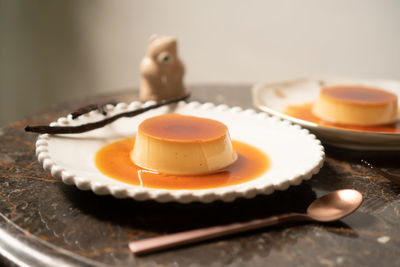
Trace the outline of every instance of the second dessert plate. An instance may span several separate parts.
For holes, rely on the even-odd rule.
[[[378,80],[356,79],[333,77],[308,77],[279,82],[269,83],[258,83],[252,89],[253,102],[256,107],[268,113],[298,124],[308,129],[315,134],[325,143],[341,147],[360,150],[400,150],[400,134],[394,133],[371,132],[331,127],[327,126],[319,125],[313,122],[296,118],[284,113],[286,107],[294,105],[300,105],[314,102],[317,98],[320,91],[323,86],[339,85],[359,85],[379,88],[396,94],[400,100],[400,82],[389,80]],[[400,114],[398,119],[400,121]]]
[[[231,108],[225,105],[217,106],[211,103],[181,102],[175,105],[165,106],[147,112],[132,118],[122,118],[102,128],[79,134],[52,135],[44,134],[38,137],[36,148],[37,157],[45,169],[50,171],[53,176],[61,179],[64,183],[74,185],[83,190],[92,190],[95,194],[103,195],[110,194],[118,198],[132,198],[136,200],[154,200],[160,202],[176,201],[182,203],[187,203],[195,201],[204,202],[211,202],[215,200],[232,201],[239,197],[251,198],[259,194],[270,194],[276,190],[284,190],[293,185],[298,185],[304,180],[309,179],[320,170],[323,164],[325,154],[320,142],[315,136],[299,126],[265,113],[258,113],[253,110],[243,110],[239,107]],[[251,145],[263,151],[270,158],[270,166],[268,170],[257,178],[248,182],[229,186],[209,189],[187,190],[156,189],[132,185],[116,180],[105,175],[97,169],[94,159],[98,150],[105,145],[119,139],[135,136],[138,126],[144,119],[169,112],[204,117],[220,121],[228,126],[231,138]],[[50,125],[54,126],[79,125],[100,120],[105,117],[98,112],[94,111],[72,120],[71,115],[59,119]],[[131,103],[120,103],[115,106],[108,106],[108,116],[136,109],[152,103],[133,102]]]

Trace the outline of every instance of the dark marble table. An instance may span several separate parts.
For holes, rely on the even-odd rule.
[[[129,199],[116,199],[110,196],[98,196],[90,191],[80,191],[76,187],[66,185],[42,169],[35,156],[35,144],[36,134],[25,133],[23,129],[26,124],[46,124],[84,105],[114,100],[129,101],[136,99],[137,93],[134,89],[117,93],[81,98],[54,106],[42,112],[11,124],[0,130],[0,245],[1,261],[7,265],[52,266],[110,265],[125,266],[329,266],[400,266],[400,187],[375,174],[360,164],[360,158],[367,159],[395,174],[400,174],[400,152],[359,152],[326,146],[326,161],[321,171],[310,180],[284,191],[280,191],[268,196],[258,196],[252,199],[239,199],[231,203],[216,202],[209,204],[181,204],[173,203],[161,204],[151,201],[140,202]],[[189,229],[251,219],[291,211],[303,211],[314,198],[330,191],[342,188],[353,188],[362,192],[365,199],[359,210],[341,221],[325,224],[292,224],[264,229],[141,257],[134,257],[129,251],[127,245],[129,241]],[[192,100],[208,101],[251,108],[250,86],[209,86],[193,86]]]

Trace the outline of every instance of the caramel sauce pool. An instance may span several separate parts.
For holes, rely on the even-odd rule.
[[[400,118],[394,123],[385,125],[373,126],[362,126],[348,125],[332,123],[323,120],[319,118],[313,114],[312,109],[313,103],[307,103],[302,105],[295,105],[287,106],[284,113],[293,117],[307,121],[316,123],[319,125],[345,129],[359,131],[382,133],[400,133]]]
[[[216,173],[205,175],[182,176],[161,174],[141,168],[134,164],[131,159],[130,153],[134,145],[134,138],[128,138],[116,141],[101,148],[97,153],[95,157],[95,162],[98,169],[104,174],[112,178],[125,183],[149,188],[166,189],[208,189],[228,186],[247,182],[257,178],[268,170],[270,166],[270,161],[267,155],[260,150],[250,145],[234,140],[232,142],[234,150],[238,153],[238,159],[232,165]]]

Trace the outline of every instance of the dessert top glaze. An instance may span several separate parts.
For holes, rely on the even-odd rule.
[[[142,122],[139,126],[139,130],[143,134],[147,135],[153,138],[165,141],[178,142],[206,142],[213,141],[226,136],[228,130],[227,126],[220,122],[210,119],[172,113],[168,113],[150,118]]]
[[[349,103],[363,105],[381,105],[385,104],[389,102],[393,102],[397,101],[397,96],[390,92],[375,88],[353,85],[340,85],[336,86],[325,87],[321,89],[321,95],[328,98],[332,100]]]

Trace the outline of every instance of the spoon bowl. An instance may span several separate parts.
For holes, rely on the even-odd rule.
[[[313,201],[309,206],[307,210],[307,215],[314,220],[320,222],[326,222],[338,220],[352,213],[361,205],[363,198],[361,193],[355,190],[349,189],[344,189],[331,192]]]

